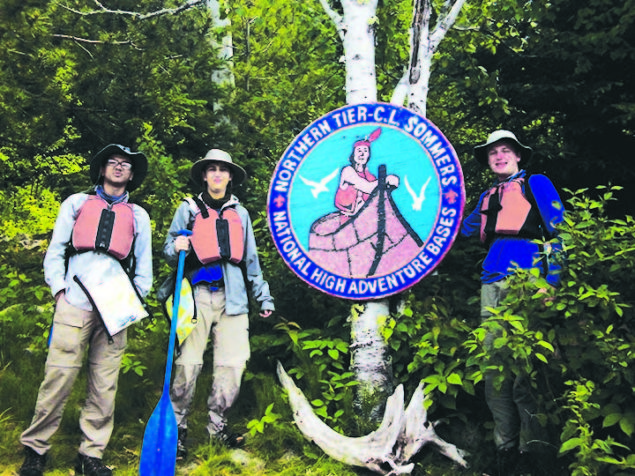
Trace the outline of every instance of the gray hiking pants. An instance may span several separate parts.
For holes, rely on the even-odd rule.
[[[488,371],[485,375],[485,399],[494,419],[494,443],[499,450],[517,447],[522,451],[527,451],[530,443],[544,440],[543,436],[544,430],[536,417],[537,405],[528,378],[524,375],[511,376],[503,380],[499,390],[494,383],[500,374],[496,371]],[[481,318],[485,320],[493,314],[486,307],[497,308],[507,294],[508,290],[505,279],[491,284],[483,284],[481,290]],[[489,331],[484,340],[485,349],[490,351],[497,335]]]

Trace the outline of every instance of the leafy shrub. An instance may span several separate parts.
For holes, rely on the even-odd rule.
[[[635,257],[635,221],[631,216],[616,220],[607,216],[606,209],[619,187],[600,187],[598,198],[589,198],[584,190],[569,192],[571,208],[560,227],[560,235],[566,249],[566,265],[561,277],[561,286],[556,290],[550,289],[536,270],[518,272],[510,281],[510,295],[488,321],[474,331],[473,338],[465,342],[472,355],[471,362],[481,373],[492,366],[503,369],[509,374],[525,373],[530,376],[541,398],[544,422],[548,421],[560,431],[560,454],[569,459],[569,469],[578,475],[621,474],[622,470],[635,468],[635,457],[629,447],[635,428],[635,416],[632,405],[635,371],[630,366],[635,350],[632,328],[633,316],[632,312]],[[492,356],[483,351],[482,345],[486,328],[500,330],[500,335],[495,342],[496,354]],[[547,295],[540,291],[544,288],[548,289]]]

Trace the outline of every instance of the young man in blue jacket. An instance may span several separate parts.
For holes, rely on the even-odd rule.
[[[259,305],[261,318],[269,317],[275,309],[267,281],[263,279],[251,220],[247,211],[232,193],[232,187],[241,184],[246,178],[245,170],[232,161],[230,154],[219,149],[211,149],[204,157],[193,164],[190,175],[192,180],[202,191],[199,195],[186,199],[178,208],[173,218],[164,247],[164,254],[169,264],[176,266],[180,250],[187,252],[185,276],[192,285],[197,318],[196,325],[180,346],[181,353],[175,361],[175,374],[171,390],[171,398],[177,419],[178,433],[177,459],[186,458],[187,419],[210,333],[213,341],[213,381],[207,404],[209,420],[207,427],[209,436],[231,447],[242,446],[243,437],[228,431],[225,414],[237,398],[243,373],[250,355],[248,314],[249,310],[248,291]],[[180,236],[179,231],[186,229],[192,230],[192,236]]]
[[[550,286],[558,286],[561,266],[553,255],[561,249],[555,226],[563,220],[564,207],[551,181],[543,175],[528,175],[524,169],[532,154],[532,149],[520,142],[511,131],[497,130],[490,134],[486,142],[474,148],[474,156],[479,163],[490,168],[496,178],[494,185],[482,194],[474,211],[464,219],[461,232],[466,236],[478,236],[488,248],[481,275],[481,317],[484,321],[493,314],[489,309],[498,307],[508,293],[507,278],[518,269],[538,268]],[[514,476],[517,465],[535,462],[535,456],[529,456],[544,441],[543,432],[536,418],[537,408],[527,377],[522,375],[504,378],[499,389],[495,382],[501,376],[494,370],[485,374],[485,397],[494,419],[494,439],[497,449],[497,476]],[[485,348],[490,350],[497,335],[489,331],[485,339]]]
[[[151,228],[149,216],[143,208],[128,201],[130,192],[141,184],[147,173],[148,163],[144,154],[116,144],[110,144],[97,153],[90,163],[90,177],[96,188],[89,193],[73,194],[62,203],[44,261],[44,275],[56,302],[44,378],[40,388],[31,425],[20,436],[25,449],[25,460],[19,472],[19,476],[42,476],[51,438],[59,427],[64,407],[87,354],[87,394],[79,422],[82,433],[75,475],[109,476],[113,473],[102,461],[102,456],[109,441],[113,428],[115,397],[120,366],[127,342],[126,329],[110,336],[104,320],[107,316],[101,315],[94,305],[95,293],[91,295],[85,284],[96,279],[109,287],[109,293],[114,301],[120,289],[135,290],[139,297],[147,296],[152,284]],[[122,272],[125,285],[121,287]]]

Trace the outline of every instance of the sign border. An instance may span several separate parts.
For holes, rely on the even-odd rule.
[[[406,108],[392,104],[379,102],[347,105],[332,111],[314,121],[298,134],[287,148],[277,164],[271,179],[267,201],[267,221],[275,247],[285,263],[299,278],[311,286],[331,296],[357,301],[380,299],[405,291],[416,284],[429,274],[439,265],[451,248],[459,232],[465,205],[465,187],[461,165],[454,148],[438,128],[426,118]],[[441,188],[436,221],[419,254],[406,265],[389,275],[360,278],[339,276],[325,269],[310,259],[294,232],[290,217],[289,198],[296,172],[302,162],[320,142],[339,130],[356,125],[367,125],[388,126],[399,129],[421,144],[431,161]],[[364,120],[370,116],[372,121]]]

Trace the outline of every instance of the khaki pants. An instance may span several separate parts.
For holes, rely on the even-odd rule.
[[[499,450],[516,447],[523,451],[527,451],[532,443],[537,443],[544,440],[544,431],[536,417],[537,405],[528,378],[524,375],[519,375],[503,380],[500,389],[495,388],[494,381],[499,374],[495,371],[488,371],[485,375],[485,395],[487,404],[492,414],[494,422],[494,439],[496,446]],[[489,284],[483,284],[481,290],[481,317],[484,321],[493,314],[486,307],[497,308],[509,292],[505,279]],[[493,342],[497,336],[494,332],[488,332],[484,341],[485,348],[488,352],[492,350]]]
[[[179,428],[187,428],[187,418],[194,395],[197,379],[202,369],[204,352],[211,332],[213,347],[213,378],[211,391],[207,402],[209,418],[208,432],[213,435],[223,430],[226,424],[224,415],[235,401],[239,393],[242,376],[250,355],[248,314],[229,316],[225,313],[225,298],[224,289],[212,292],[202,285],[194,287],[194,296],[198,318],[197,325],[181,346],[181,354],[175,361],[175,374],[171,391],[171,398]]]
[[[57,303],[53,323],[51,340],[45,367],[45,375],[39,390],[34,416],[30,426],[21,434],[21,443],[40,454],[48,452],[50,448],[50,439],[59,427],[64,407],[83,362],[84,356],[87,351],[87,396],[79,420],[82,436],[79,453],[92,457],[101,458],[112,434],[115,400],[120,365],[127,343],[127,335],[125,330],[113,337],[110,343],[98,313],[75,308],[63,298]]]

